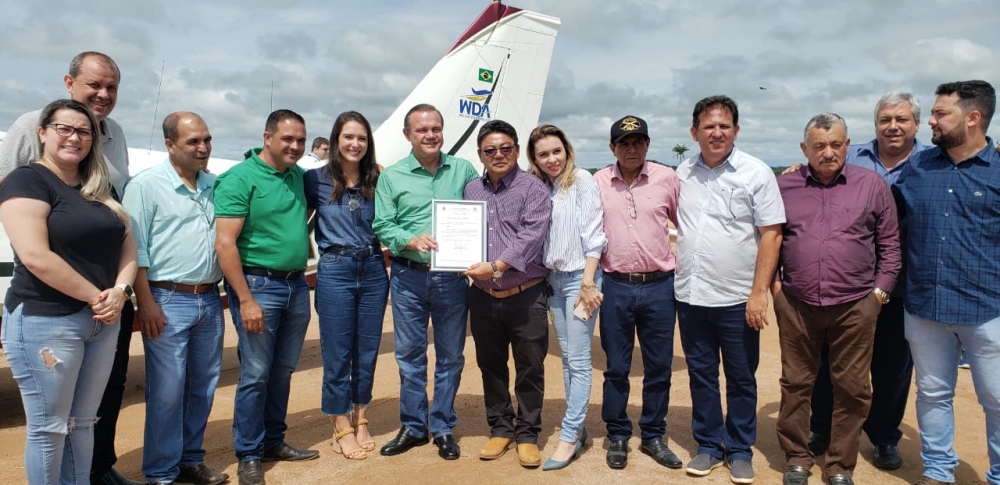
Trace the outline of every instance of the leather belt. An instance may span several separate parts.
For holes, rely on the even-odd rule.
[[[149,286],[174,291],[196,294],[201,294],[218,289],[218,282],[194,285],[177,283],[173,283],[168,281],[148,281]]]
[[[324,254],[329,253],[339,255],[348,256],[357,259],[363,259],[367,257],[381,254],[381,250],[371,246],[362,247],[331,246],[324,251]]]
[[[304,270],[284,271],[273,270],[266,268],[242,266],[242,268],[245,275],[249,275],[262,276],[274,279],[295,279],[304,274]]]
[[[520,293],[528,289],[537,285],[545,280],[544,278],[536,278],[527,281],[524,283],[516,287],[504,290],[498,290],[490,289],[485,291],[495,298],[503,299]]]
[[[393,256],[389,258],[393,262],[409,268],[424,272],[430,272],[430,265],[425,263],[421,263],[411,260],[411,259],[398,256]]]
[[[674,271],[665,271],[657,270],[652,272],[640,273],[631,273],[609,272],[603,273],[607,276],[618,281],[624,281],[632,283],[645,283],[655,281],[673,275]]]

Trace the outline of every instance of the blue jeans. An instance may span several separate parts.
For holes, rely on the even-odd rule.
[[[692,402],[692,433],[698,445],[697,454],[706,454],[722,459],[750,461],[753,455],[752,448],[756,438],[757,384],[755,374],[759,362],[760,334],[748,325],[745,318],[746,303],[725,307],[701,307],[677,301],[677,311],[682,344],[688,369]],[[720,356],[726,379],[727,413],[723,422],[719,379]]]
[[[593,373],[591,358],[591,343],[598,311],[594,311],[590,319],[584,321],[574,316],[574,303],[578,295],[583,276],[583,270],[568,272],[553,271],[549,272],[548,281],[552,289],[552,294],[549,299],[549,309],[551,313],[553,325],[561,351],[564,384],[567,407],[566,413],[561,424],[560,441],[575,442],[582,430],[588,408],[592,385]],[[601,271],[597,270],[595,282],[600,290],[602,283]]]
[[[224,320],[219,292],[215,290],[198,295],[152,287],[151,292],[154,300],[166,317],[162,335],[156,339],[143,337],[146,372],[146,413],[142,471],[149,482],[170,482],[177,478],[180,466],[192,467],[204,462],[205,452],[202,446],[205,431],[220,374],[223,346]]]
[[[89,307],[66,316],[38,316],[22,315],[23,304],[12,309],[5,308],[0,336],[13,376],[18,383],[26,418],[25,470],[28,482],[33,484],[88,483],[93,453],[93,428],[98,408],[111,371],[120,324],[106,325],[93,319],[93,313]]]
[[[633,283],[617,280],[605,274],[603,289],[604,297],[600,313],[601,343],[607,357],[607,367],[604,373],[602,418],[606,422],[608,438],[613,441],[626,440],[633,434],[632,423],[627,414],[628,397],[630,392],[629,372],[631,367],[634,344],[637,333],[644,366],[642,393],[642,409],[639,421],[642,440],[662,439],[666,432],[665,418],[668,410],[675,320],[674,275],[645,283]]]
[[[321,348],[324,366],[322,394],[322,413],[329,415],[346,415],[352,410],[352,404],[365,405],[371,402],[374,376],[388,294],[388,278],[381,253],[358,260],[350,256],[324,252],[319,261],[315,295],[315,306],[319,319]]]
[[[454,403],[465,361],[464,352],[467,323],[467,304],[468,280],[457,273],[426,273],[393,262],[390,283],[395,341],[395,354],[400,374],[400,423],[416,436],[427,436],[429,432],[434,437],[450,434],[457,421]],[[432,322],[436,357],[434,377],[434,400],[428,415],[427,378],[428,317]]]
[[[956,363],[963,346],[971,368],[971,373],[978,400],[985,412],[987,447],[990,467],[985,476],[990,485],[1000,485],[1000,375],[995,370],[1000,367],[1000,321],[996,320],[977,325],[952,325],[929,320],[905,313],[904,322],[916,373],[916,409],[922,446],[921,457],[924,462],[924,476],[944,482],[952,482],[960,459],[954,450],[955,426],[953,402],[958,370]]]
[[[262,309],[264,317],[264,333],[247,333],[243,327],[238,296],[226,285],[233,322],[238,336],[238,355],[240,359],[240,375],[235,397],[235,407],[233,423],[234,450],[239,461],[260,460],[265,450],[281,444],[284,440],[291,376],[297,365],[310,319],[309,289],[304,277],[288,280],[246,274],[246,280],[256,302]]]

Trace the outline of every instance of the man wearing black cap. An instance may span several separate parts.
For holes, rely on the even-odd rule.
[[[607,369],[604,374],[602,418],[606,422],[608,438],[611,442],[607,457],[609,467],[618,469],[626,467],[628,448],[627,443],[633,432],[627,409],[630,386],[629,379],[634,343],[637,333],[643,360],[644,372],[642,391],[643,403],[639,422],[642,443],[639,450],[653,457],[657,463],[670,468],[680,468],[682,463],[663,441],[669,397],[675,316],[674,275],[676,260],[670,245],[669,221],[676,225],[680,182],[673,169],[644,160],[650,143],[646,121],[634,116],[626,116],[611,125],[610,149],[618,163],[596,173],[595,177],[600,189],[604,215],[603,222],[608,244],[601,262],[605,276],[604,299],[600,312],[601,343],[607,357]]]

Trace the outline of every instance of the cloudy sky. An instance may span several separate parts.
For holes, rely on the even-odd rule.
[[[930,140],[926,120],[937,83],[978,77],[1000,87],[1000,35],[996,35],[1000,3],[995,0],[846,0],[835,2],[796,0],[506,0],[508,4],[562,18],[540,120],[565,128],[577,148],[579,164],[595,168],[611,163],[607,137],[611,121],[629,113],[648,119],[652,138],[650,158],[676,163],[671,148],[680,143],[697,150],[689,134],[693,104],[705,95],[726,94],[737,100],[741,113],[738,146],[775,166],[801,160],[798,144],[805,121],[820,111],[834,111],[847,118],[853,141],[862,142],[873,138],[873,108],[879,96],[892,89],[914,92],[924,104],[920,139]],[[246,148],[259,145],[263,122],[272,105],[303,113],[312,136],[327,135],[337,113],[357,108],[378,126],[488,4],[488,0],[371,0],[363,2],[304,0],[176,0],[169,2],[141,0],[0,0],[0,131],[19,115],[67,95],[61,81],[72,55],[85,50],[105,51],[117,61],[123,74],[118,104],[112,116],[123,124],[131,147],[163,149],[158,127],[165,113],[182,109],[198,111],[209,123],[215,139],[214,157],[239,158]],[[165,65],[157,112],[154,119],[161,65]],[[1000,126],[992,127],[990,135],[1000,139]]]

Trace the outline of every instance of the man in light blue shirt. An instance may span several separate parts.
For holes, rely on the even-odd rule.
[[[228,480],[228,475],[208,468],[204,463],[205,452],[202,443],[220,373],[224,330],[222,309],[218,286],[222,274],[214,247],[216,231],[213,201],[213,186],[217,176],[205,172],[211,151],[211,135],[204,121],[195,113],[177,112],[164,118],[163,128],[169,159],[163,163],[139,174],[128,184],[123,203],[133,222],[133,231],[138,249],[139,269],[135,284],[138,318],[145,350],[146,378],[146,416],[142,471],[150,483],[185,482],[203,484],[219,484]]]
[[[678,212],[677,265],[675,291],[681,340],[689,372],[692,401],[692,432],[699,446],[696,455],[685,468],[689,475],[704,476],[725,463],[730,469],[732,483],[749,484],[755,480],[751,461],[756,435],[757,386],[755,374],[759,361],[760,331],[767,323],[768,291],[778,260],[785,214],[783,202],[774,173],[764,162],[741,151],[734,146],[739,131],[737,103],[725,96],[712,96],[699,101],[694,108],[691,133],[701,150],[699,154],[682,162],[676,171],[681,185]],[[719,385],[720,362],[725,370],[727,414],[723,416]]]

